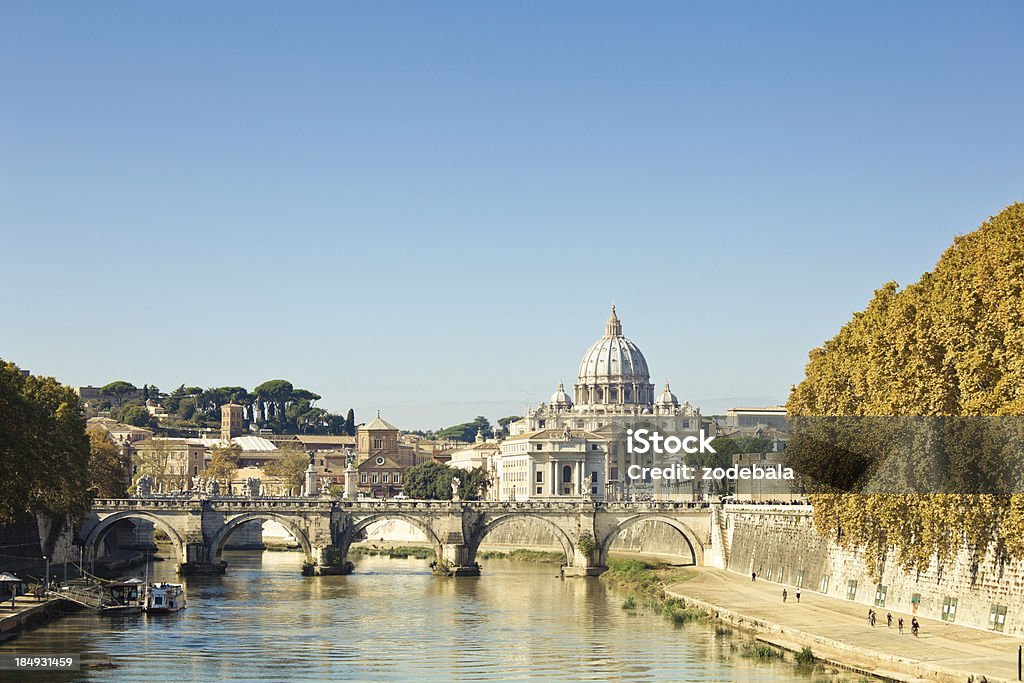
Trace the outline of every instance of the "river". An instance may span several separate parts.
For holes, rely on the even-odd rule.
[[[743,635],[716,635],[714,626],[688,624],[680,627],[652,614],[630,614],[621,608],[623,597],[593,578],[560,580],[553,565],[493,559],[484,561],[482,577],[450,579],[431,576],[427,560],[362,557],[351,576],[301,578],[301,555],[293,552],[227,552],[228,572],[224,577],[187,578],[188,608],[174,615],[109,617],[83,611],[27,633],[1,648],[0,652],[24,654],[81,653],[85,667],[77,673],[19,675],[16,680],[172,682],[189,681],[367,681],[416,682],[533,680],[582,681],[738,681],[761,682],[833,680],[824,674],[801,674],[791,662],[767,664],[747,660],[736,652]],[[172,562],[154,563],[150,579],[174,580]]]

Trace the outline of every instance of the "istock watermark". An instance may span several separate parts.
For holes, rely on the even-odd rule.
[[[707,435],[702,428],[699,432],[699,437],[692,435],[681,438],[674,435],[663,437],[659,432],[646,429],[627,429],[627,452],[634,454],[645,454],[650,452],[655,454],[702,453],[717,453],[710,443],[716,437]]]

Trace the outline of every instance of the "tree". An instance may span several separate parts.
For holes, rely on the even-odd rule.
[[[482,467],[469,470],[453,468],[443,463],[430,461],[411,467],[406,471],[403,491],[412,498],[434,500],[451,500],[452,496],[451,487],[454,477],[458,476],[460,481],[459,488],[460,498],[464,500],[480,500],[491,484],[489,475]]]
[[[88,431],[90,446],[89,472],[92,489],[97,497],[108,498],[123,498],[127,496],[127,484],[130,474],[130,464],[120,448],[116,445],[105,430],[93,428]]]
[[[239,465],[239,457],[242,449],[235,443],[228,446],[214,446],[211,450],[211,459],[205,470],[205,476],[215,479],[224,485],[229,486]]]
[[[351,407],[347,413],[345,420],[345,434],[349,436],[355,436],[356,432],[356,427],[354,411]]]
[[[285,404],[292,396],[294,388],[290,381],[280,380],[270,380],[263,383],[254,388],[253,394],[257,399],[263,403],[274,407],[274,417],[280,421],[283,414]],[[264,422],[268,421],[264,415]]]
[[[507,432],[509,424],[520,420],[522,416],[514,415],[512,416],[508,416],[501,418],[497,421],[500,427]]]
[[[483,500],[492,483],[490,475],[483,467],[477,467],[467,470],[454,468],[453,476],[458,476],[460,480],[460,496],[462,500]]]
[[[167,490],[182,484],[180,477],[172,472],[175,459],[175,447],[173,442],[167,439],[160,438],[158,439],[149,439],[138,444],[135,448],[135,453],[133,459],[136,467],[133,482],[133,486],[137,485],[138,480],[144,476],[149,476],[156,485],[163,485]]]
[[[484,416],[477,416],[473,421],[452,426],[441,430],[436,433],[436,438],[440,440],[453,440],[457,441],[470,442],[474,441],[478,431],[485,436],[489,436],[492,432],[491,424]]]
[[[281,449],[279,458],[268,463],[264,469],[268,475],[279,478],[290,495],[298,494],[304,483],[305,472],[309,462],[307,453],[297,449]]]
[[[454,474],[449,466],[433,461],[429,461],[409,468],[405,473],[403,489],[406,494],[412,498],[432,500],[451,500],[451,481]]]
[[[117,380],[109,383],[100,388],[102,394],[112,397],[119,408],[124,403],[124,397],[138,391],[137,387],[127,381],[121,380]]]
[[[857,483],[876,461],[867,441],[846,453],[800,446],[808,431],[830,430],[828,420],[807,421],[803,418],[896,416],[1024,416],[1024,314],[1024,203],[1012,204],[973,232],[957,237],[932,270],[901,290],[894,281],[881,286],[867,305],[821,347],[811,350],[804,380],[791,392],[786,409],[797,425],[786,454],[800,467],[816,473],[816,485],[826,490]],[[940,565],[966,545],[977,560],[991,547],[1003,548],[1006,559],[1024,558],[1024,497],[953,489],[951,493],[920,495],[820,493],[811,496],[818,530],[848,545],[864,548],[870,570],[877,573],[887,557],[895,557],[903,568],[924,570],[935,560]],[[988,448],[962,455],[940,483],[976,473]],[[973,429],[969,423],[950,421],[936,423],[955,431]],[[849,454],[858,452],[869,456],[851,470]],[[866,431],[853,437],[872,437]]]
[[[76,518],[86,512],[90,501],[89,480],[90,441],[85,432],[85,420],[81,404],[75,392],[50,377],[26,376],[13,364],[0,360],[0,522],[11,522],[24,513],[34,511],[46,513],[58,519]]]
[[[155,420],[146,407],[135,405],[131,405],[118,412],[118,420],[123,423],[139,427],[150,428],[154,426]]]

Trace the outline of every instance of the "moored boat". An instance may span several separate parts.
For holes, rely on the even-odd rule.
[[[142,611],[145,582],[137,577],[123,581],[114,582],[106,586],[106,594],[98,609],[101,614],[123,614],[138,613]]]
[[[183,584],[161,583],[153,583],[148,587],[143,608],[147,614],[156,614],[176,612],[184,608],[186,604]]]

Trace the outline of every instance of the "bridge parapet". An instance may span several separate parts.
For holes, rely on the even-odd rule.
[[[477,550],[489,532],[508,523],[529,519],[550,529],[566,554],[565,575],[595,575],[604,569],[610,546],[625,528],[648,521],[661,521],[675,528],[690,546],[694,563],[704,563],[704,549],[716,542],[711,530],[711,516],[720,506],[707,503],[664,501],[626,502],[598,502],[581,499],[525,501],[341,500],[329,497],[245,497],[203,495],[189,496],[157,496],[142,498],[95,500],[89,520],[80,528],[80,536],[93,554],[109,528],[123,519],[141,518],[157,525],[173,539],[184,571],[222,571],[221,551],[233,530],[249,522],[273,520],[284,526],[298,539],[316,573],[344,572],[352,568],[346,557],[350,544],[365,536],[365,530],[380,519],[401,519],[419,528],[434,548],[438,563],[460,574],[478,573]]]

